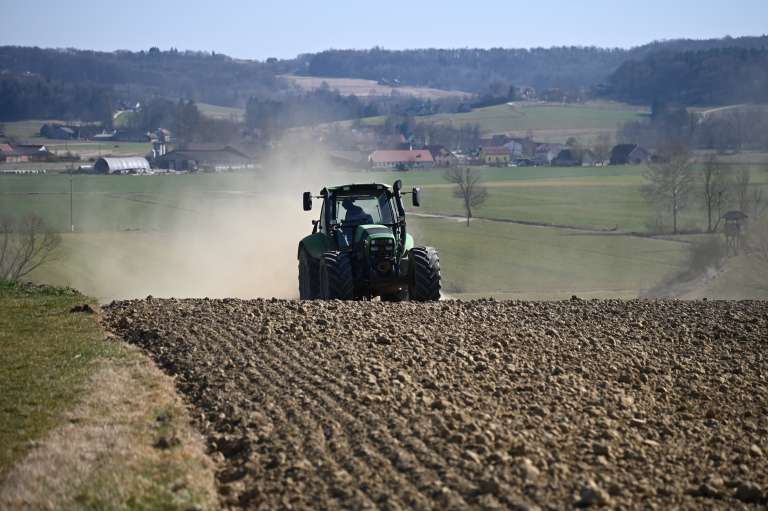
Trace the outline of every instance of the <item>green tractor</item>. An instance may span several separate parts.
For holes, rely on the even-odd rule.
[[[315,299],[367,300],[378,296],[384,301],[435,301],[440,299],[441,281],[438,251],[433,247],[414,246],[414,239],[406,230],[405,211],[402,198],[403,194],[411,194],[414,208],[420,206],[420,190],[414,187],[411,192],[402,192],[402,182],[398,179],[392,187],[384,184],[354,184],[324,188],[317,197],[308,192],[303,193],[303,210],[311,211],[313,198],[323,199],[319,220],[313,220],[313,233],[300,241],[298,249],[300,298],[304,300]]]

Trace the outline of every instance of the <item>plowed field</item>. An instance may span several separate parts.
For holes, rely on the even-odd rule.
[[[147,300],[112,303],[104,309],[104,322],[112,331],[147,350],[163,369],[174,375],[215,457],[221,462],[220,489],[226,506],[249,508],[459,509],[463,508],[550,509],[606,505],[621,508],[758,508],[768,503],[768,302],[572,301],[543,303],[478,301],[417,304],[216,300]]]

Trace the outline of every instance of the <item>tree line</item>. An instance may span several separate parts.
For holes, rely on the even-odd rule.
[[[677,234],[681,230],[679,222],[680,215],[683,211],[692,207],[698,207],[703,213],[708,233],[715,232],[719,227],[723,214],[730,209],[735,209],[753,218],[761,218],[768,209],[768,198],[761,187],[754,186],[752,182],[752,170],[748,168],[737,168],[721,163],[715,153],[708,154],[703,162],[696,163],[688,147],[680,144],[671,144],[661,150],[645,172],[646,183],[640,190],[645,199],[655,207],[657,218],[654,230],[661,231],[666,221],[671,221],[672,232]]]
[[[58,81],[48,81],[36,76],[16,76],[0,74],[0,121],[14,121],[28,119],[55,119],[93,121],[99,121],[107,125],[111,124],[112,114],[116,104],[116,98],[111,88],[87,83],[66,83]]]
[[[461,90],[473,93],[482,93],[489,83],[500,81],[514,84],[519,87],[533,87],[537,89],[563,89],[571,92],[590,88],[604,81],[626,61],[640,61],[646,57],[661,52],[698,52],[719,48],[763,49],[768,45],[768,36],[759,37],[719,38],[699,40],[681,39],[655,42],[629,49],[588,47],[579,46],[523,49],[504,48],[426,49],[388,50],[377,47],[365,50],[329,50],[313,54],[307,54],[278,64],[283,71],[314,76],[362,78],[376,80],[398,79],[402,84]]]
[[[624,62],[599,89],[599,93],[606,97],[631,103],[648,104],[659,101],[687,105],[715,105],[768,102],[768,48],[744,48],[726,47],[695,51],[674,52],[665,50],[651,54],[642,59]]]
[[[618,138],[621,142],[636,143],[648,147],[659,147],[671,144],[681,144],[696,149],[714,150],[718,152],[737,152],[743,150],[768,150],[768,107],[759,105],[742,105],[725,108],[716,108],[702,112],[692,111],[683,106],[667,104],[661,101],[654,101],[649,119],[624,123],[619,129]]]
[[[44,82],[52,82],[64,84],[86,84],[111,88],[117,99],[130,99],[155,96],[170,98],[182,98],[225,106],[243,106],[252,95],[264,95],[293,87],[289,82],[277,76],[273,67],[266,63],[236,60],[221,54],[210,52],[179,51],[174,49],[163,51],[155,47],[147,51],[132,52],[128,51],[103,52],[67,49],[44,49],[32,47],[2,46],[0,50],[0,68],[4,75],[37,77]]]

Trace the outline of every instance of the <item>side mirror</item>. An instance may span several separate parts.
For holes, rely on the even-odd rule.
[[[412,190],[412,203],[414,207],[420,207],[420,188],[414,187]]]
[[[393,187],[395,194],[399,194],[402,188],[402,181],[399,179],[394,182]]]
[[[303,195],[303,210],[306,211],[310,211],[312,208],[312,196],[311,192],[304,192]]]

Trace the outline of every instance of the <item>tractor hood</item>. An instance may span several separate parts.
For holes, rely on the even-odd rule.
[[[354,243],[359,243],[366,240],[384,238],[394,238],[392,228],[383,225],[369,224],[361,225],[356,228],[354,235]]]
[[[396,242],[392,228],[384,225],[370,224],[365,224],[357,227],[354,234],[354,244],[357,245],[363,242],[381,239],[392,239]],[[402,255],[406,254],[413,246],[414,242],[413,238],[410,234],[406,234],[403,247],[398,247]]]

